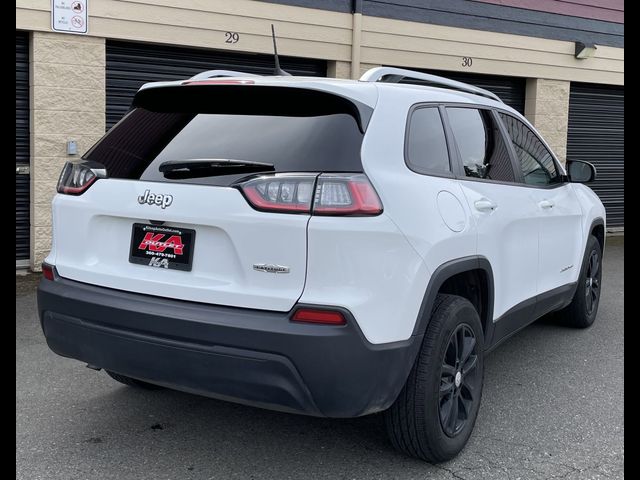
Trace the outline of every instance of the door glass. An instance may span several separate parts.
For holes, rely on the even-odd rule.
[[[559,172],[552,156],[549,151],[530,128],[515,117],[500,112],[499,114],[506,127],[516,152],[522,171],[525,183],[532,185],[547,185],[561,182],[561,178]]]
[[[449,158],[444,129],[438,107],[417,108],[411,116],[407,138],[407,165],[414,171],[418,173],[445,173],[450,171]]]
[[[470,108],[448,107],[447,112],[450,123],[462,161],[466,177],[486,179],[508,182],[515,182],[515,176],[507,147],[503,138],[489,111]]]

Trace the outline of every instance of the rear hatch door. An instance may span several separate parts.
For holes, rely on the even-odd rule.
[[[361,172],[360,151],[363,135],[358,109],[344,97],[298,88],[215,85],[192,85],[152,89],[137,95],[133,110],[82,158],[104,165],[108,177],[99,179],[79,196],[57,194],[53,202],[55,266],[61,276],[82,282],[139,293],[198,302],[287,312],[295,303],[304,289],[307,260],[307,226],[310,216],[305,212],[282,213],[258,210],[250,204],[236,185],[257,175],[292,173],[308,177],[312,183],[320,172]]]

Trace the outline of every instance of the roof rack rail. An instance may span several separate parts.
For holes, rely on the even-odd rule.
[[[369,70],[362,75],[359,81],[368,82],[397,83],[403,81],[406,83],[420,84],[427,83],[433,86],[451,89],[482,96],[503,103],[501,99],[493,93],[486,90],[465,83],[452,80],[443,77],[404,69],[389,67],[377,67]]]
[[[228,77],[257,77],[261,75],[259,75],[242,72],[237,71],[225,70],[209,70],[197,74],[188,80],[203,80],[211,78]]]

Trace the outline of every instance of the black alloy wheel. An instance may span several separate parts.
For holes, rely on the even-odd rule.
[[[588,316],[592,314],[598,303],[600,292],[600,257],[597,251],[593,250],[591,253],[588,261],[585,282],[585,303]]]
[[[588,328],[593,324],[597,316],[601,292],[602,292],[602,273],[603,275],[602,262],[603,258],[602,251],[602,246],[597,239],[593,235],[588,238],[586,247],[581,266],[580,275],[577,281],[575,293],[570,303],[564,308],[551,314],[551,318],[562,324],[572,327],[579,328]]]
[[[481,379],[477,368],[478,358],[476,348],[477,342],[472,330],[467,324],[460,324],[450,337],[442,363],[440,385],[439,413],[442,429],[448,436],[453,437],[463,430],[470,416],[474,402],[479,401],[477,393],[479,389]]]
[[[464,448],[472,432],[481,402],[484,366],[484,333],[477,309],[467,298],[449,294],[437,294],[422,341],[422,345],[402,390],[391,407],[384,413],[387,432],[394,447],[408,455],[434,463],[450,460]]]

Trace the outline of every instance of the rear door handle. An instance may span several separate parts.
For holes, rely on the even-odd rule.
[[[491,211],[495,210],[497,208],[497,204],[487,199],[482,199],[474,202],[474,205],[477,210],[482,212]]]
[[[538,203],[539,207],[543,209],[549,209],[553,208],[555,204],[552,201],[548,200],[543,200]]]

